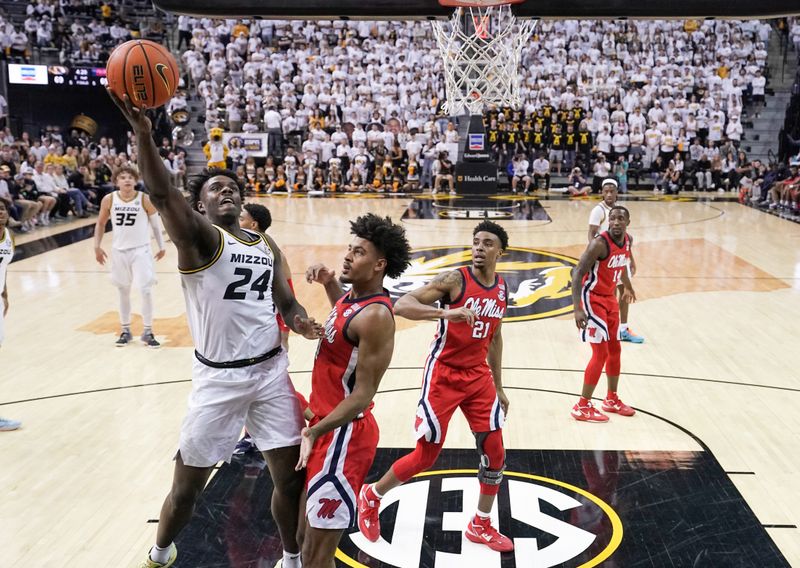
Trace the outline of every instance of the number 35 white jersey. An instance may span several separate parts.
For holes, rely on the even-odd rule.
[[[186,304],[187,318],[197,352],[210,361],[221,363],[253,358],[265,354],[280,344],[280,336],[275,316],[275,308],[272,295],[275,255],[263,235],[243,230],[250,240],[242,240],[215,225],[220,234],[220,245],[214,257],[206,266],[190,271],[180,271]]]
[[[137,190],[135,198],[128,202],[122,200],[117,190],[112,193],[111,215],[110,219],[112,223],[113,249],[118,250],[125,250],[149,245],[150,240],[149,231],[149,219],[143,204],[143,193]]]

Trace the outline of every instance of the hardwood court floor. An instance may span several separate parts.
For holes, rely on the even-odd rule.
[[[621,395],[641,412],[631,420],[615,417],[606,425],[579,424],[568,417],[590,350],[578,341],[563,278],[586,245],[587,221],[593,200],[542,201],[550,221],[503,221],[517,250],[506,258],[505,273],[516,280],[512,294],[524,307],[504,327],[504,383],[510,387],[511,409],[504,436],[509,449],[565,450],[696,451],[708,447],[791,564],[800,567],[800,397],[796,341],[800,313],[800,225],[729,202],[629,202],[639,272],[634,281],[639,300],[631,309],[631,324],[647,343],[623,346]],[[11,264],[7,275],[11,306],[6,323],[6,340],[0,352],[0,415],[23,420],[23,430],[0,434],[0,566],[33,568],[69,565],[134,566],[154,539],[153,523],[171,479],[171,462],[189,390],[191,350],[173,247],[157,266],[155,331],[164,348],[153,352],[138,344],[115,350],[117,299],[106,271],[95,263],[90,239],[32,256]],[[400,219],[411,199],[290,199],[274,197],[261,199],[273,212],[272,234],[290,260],[298,298],[317,319],[324,319],[329,309],[321,289],[303,282],[304,267],[317,260],[338,268],[349,238],[348,220],[368,210]],[[383,448],[412,447],[411,429],[422,365],[435,324],[399,321],[394,360],[375,401]],[[402,287],[458,263],[476,220],[410,218],[404,221],[413,247],[423,250]],[[290,354],[292,373],[298,390],[308,393],[315,344],[292,336]],[[456,414],[445,447],[471,449],[474,443],[463,419]],[[547,318],[538,305],[561,315]]]

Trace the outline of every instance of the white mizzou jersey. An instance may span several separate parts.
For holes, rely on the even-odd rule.
[[[111,194],[112,198],[110,218],[112,225],[112,247],[116,250],[125,250],[149,245],[150,239],[149,232],[150,228],[148,216],[143,203],[143,192],[137,191],[134,199],[128,202],[124,201],[120,196],[119,191],[115,191]]]
[[[5,286],[7,269],[14,255],[15,245],[13,237],[9,229],[6,227],[0,235],[0,293],[4,292]],[[3,305],[0,301],[0,311],[3,311]],[[0,312],[0,318],[2,315]]]
[[[186,304],[187,319],[197,353],[216,364],[259,357],[281,344],[272,295],[275,256],[264,235],[242,229],[250,240],[243,240],[215,225],[220,234],[219,249],[206,266],[194,270],[180,271]]]

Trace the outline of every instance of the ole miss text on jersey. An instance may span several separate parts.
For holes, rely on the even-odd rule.
[[[487,287],[482,285],[473,275],[470,267],[462,267],[457,270],[462,276],[461,294],[455,299],[443,298],[441,302],[443,309],[455,309],[463,307],[476,312],[476,319],[472,326],[465,322],[452,322],[442,319],[431,347],[430,356],[449,366],[459,368],[470,368],[485,364],[490,343],[505,314],[508,300],[507,282],[500,276],[496,274],[494,285]]]

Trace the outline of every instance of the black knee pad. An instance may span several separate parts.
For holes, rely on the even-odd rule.
[[[503,472],[505,468],[505,454],[502,445],[502,441],[500,430],[489,432],[474,433],[477,448],[480,458],[478,477],[479,482],[489,485],[501,485],[503,478]],[[492,461],[502,463],[498,469],[490,468]]]

